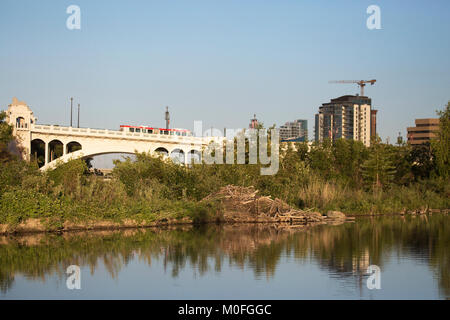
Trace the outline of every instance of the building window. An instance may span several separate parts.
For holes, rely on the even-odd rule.
[[[26,128],[26,126],[25,119],[23,117],[19,117],[17,118],[16,119],[16,128]]]

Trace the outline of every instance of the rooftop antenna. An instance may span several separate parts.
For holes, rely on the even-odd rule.
[[[72,114],[73,110],[72,112],[73,108],[73,97],[70,98],[71,103],[70,116],[70,127],[72,127]]]
[[[166,124],[166,129],[169,129],[170,119],[170,115],[168,110],[168,106],[166,106],[165,118]]]

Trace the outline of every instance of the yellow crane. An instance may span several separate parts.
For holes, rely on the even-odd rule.
[[[329,81],[329,83],[354,83],[360,86],[361,96],[364,96],[364,87],[365,87],[367,83],[369,83],[373,86],[376,81],[375,79],[372,80],[341,80]]]

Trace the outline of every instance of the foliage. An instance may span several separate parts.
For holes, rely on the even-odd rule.
[[[26,162],[13,157],[7,161],[1,161],[0,166],[0,195],[11,187],[15,187],[21,185],[23,180],[27,178],[27,177],[31,177],[39,174],[36,167],[32,164]]]
[[[437,170],[439,174],[442,178],[446,179],[450,177],[450,100],[446,106],[444,110],[438,112],[440,119],[439,131],[437,133],[437,138],[432,141],[432,145],[436,159],[436,164]]]
[[[6,159],[10,159],[11,155],[8,151],[8,147],[9,143],[13,140],[13,128],[5,121],[6,115],[5,111],[1,111],[0,114],[0,162],[2,162]]]
[[[37,191],[17,188],[4,193],[0,203],[0,222],[15,225],[29,218],[42,218],[60,216],[63,209],[60,199],[43,194]]]
[[[392,155],[391,151],[389,147],[381,143],[379,138],[373,140],[370,149],[369,158],[364,162],[362,166],[364,182],[368,186],[374,191],[378,191],[383,188],[389,187],[394,178],[396,171],[391,159],[392,159]]]
[[[427,179],[431,177],[435,171],[436,165],[436,158],[430,143],[423,143],[425,144],[414,145],[411,149],[410,153],[407,157],[407,162],[411,164],[411,173],[417,182],[418,179]]]
[[[54,182],[55,186],[61,186],[61,192],[65,195],[75,195],[79,194],[79,186],[86,184],[85,175],[89,172],[86,163],[82,159],[78,159],[59,165],[55,170],[49,171],[48,176],[50,180]]]

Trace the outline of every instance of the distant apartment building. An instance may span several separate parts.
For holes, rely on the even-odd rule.
[[[378,110],[371,109],[371,114],[370,133],[371,137],[376,137],[377,133],[376,126],[376,118]]]
[[[303,142],[307,140],[308,134],[307,124],[307,120],[298,119],[291,122],[286,122],[285,125],[280,126],[279,130],[280,140],[283,142]]]
[[[360,96],[346,95],[335,99],[331,99],[331,101],[323,104],[319,108],[319,112],[315,116],[315,141],[322,141],[327,138],[333,141],[340,138],[357,140],[363,142],[363,145],[370,146],[372,132],[376,130],[376,122],[372,127],[373,119],[377,115],[371,112],[371,99],[365,96]]]
[[[429,141],[433,138],[436,137],[436,133],[439,129],[439,118],[428,118],[426,119],[415,119],[415,127],[407,127],[407,135],[408,143],[412,145],[416,145],[424,143]]]

